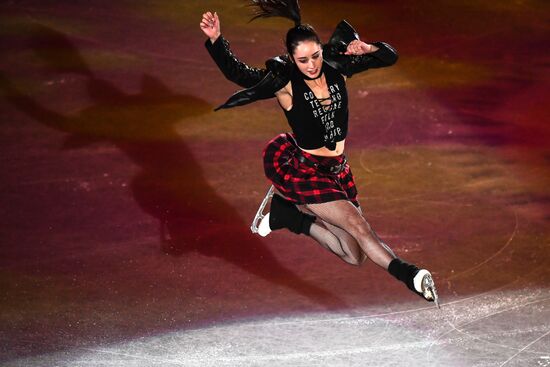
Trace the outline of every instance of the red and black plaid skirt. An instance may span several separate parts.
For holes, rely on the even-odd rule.
[[[323,203],[338,200],[348,200],[358,208],[357,192],[352,172],[343,154],[335,157],[327,157],[310,154],[301,150],[297,145],[294,139],[294,135],[290,133],[282,133],[271,140],[263,151],[264,169],[266,176],[279,191],[288,199],[298,204]],[[328,168],[336,166],[344,163],[344,168],[336,174],[326,172]],[[320,169],[314,167],[316,163]],[[299,156],[303,157],[301,162]]]

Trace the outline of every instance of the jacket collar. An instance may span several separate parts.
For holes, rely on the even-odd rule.
[[[231,96],[225,103],[217,107],[215,111],[221,109],[244,105],[262,99],[266,99],[274,97],[276,92],[285,86],[290,80],[293,68],[293,64],[288,55],[284,54],[268,59],[265,64],[268,71],[267,75],[257,84],[249,88],[238,91]],[[326,62],[337,70],[341,70],[342,60],[346,57],[342,53],[347,49],[347,45],[352,41],[360,38],[354,28],[346,21],[342,20],[337,26],[327,44],[323,45],[323,57]]]

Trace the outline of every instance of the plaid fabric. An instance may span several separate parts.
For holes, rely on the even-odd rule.
[[[331,174],[321,173],[316,169],[298,161],[295,155],[299,149],[291,133],[282,133],[270,141],[263,152],[264,167],[265,175],[284,196],[297,204],[323,203],[338,200],[348,200],[358,207],[357,192],[352,172],[347,163],[340,174]],[[310,161],[326,167],[341,164],[344,159],[344,155],[333,157],[326,157],[313,155],[301,150],[300,154]]]

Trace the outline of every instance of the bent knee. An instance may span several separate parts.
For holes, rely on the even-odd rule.
[[[352,219],[349,220],[349,226],[350,228],[348,229],[349,233],[353,235],[356,238],[358,238],[366,236],[370,236],[372,232],[372,229],[369,223],[361,216],[357,216]]]
[[[367,260],[367,256],[366,255],[357,257],[355,256],[348,256],[350,255],[342,257],[341,256],[342,260],[351,265],[359,267],[360,266]]]

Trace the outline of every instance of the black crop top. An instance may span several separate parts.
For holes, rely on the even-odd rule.
[[[284,111],[289,124],[295,134],[298,145],[305,149],[317,149],[325,146],[331,150],[336,150],[336,143],[346,138],[348,126],[348,97],[344,77],[335,69],[323,61],[322,71],[325,75],[331,102],[329,106],[325,100],[326,107],[322,105],[321,100],[317,99],[312,91],[305,82],[302,72],[295,65],[291,78],[293,96],[292,100],[293,105],[290,111]]]

